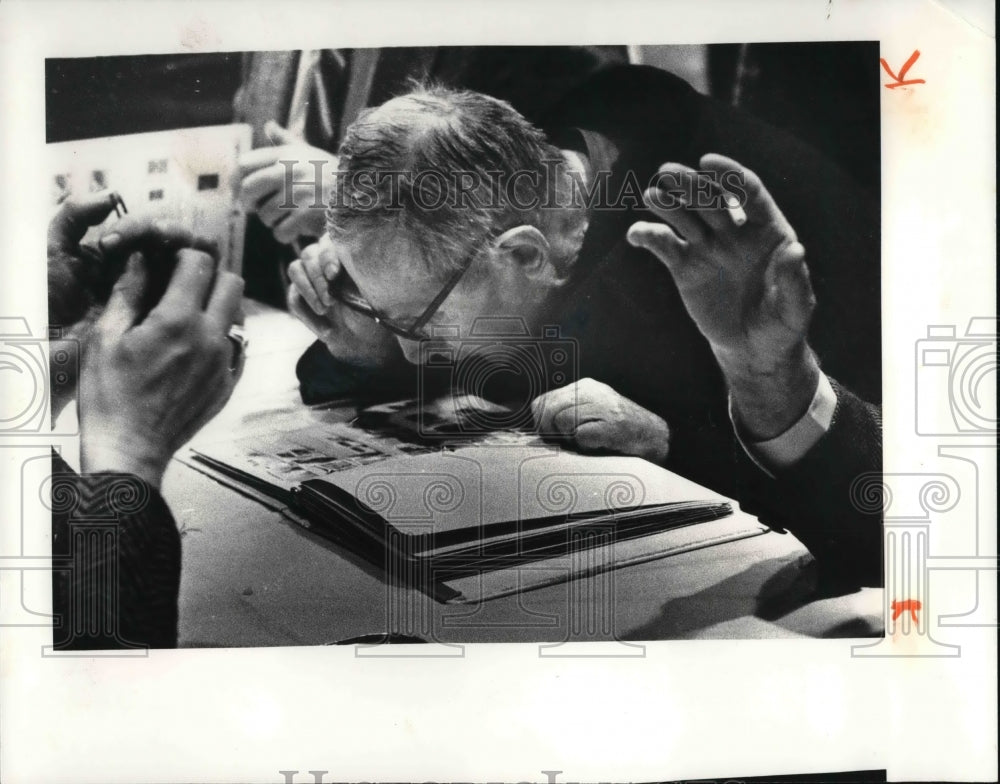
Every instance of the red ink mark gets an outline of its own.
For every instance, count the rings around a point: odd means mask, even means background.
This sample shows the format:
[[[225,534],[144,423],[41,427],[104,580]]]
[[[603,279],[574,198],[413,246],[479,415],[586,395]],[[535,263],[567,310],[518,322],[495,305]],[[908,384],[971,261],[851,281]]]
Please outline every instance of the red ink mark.
[[[884,69],[895,82],[893,83],[886,83],[885,87],[892,89],[903,86],[926,83],[924,79],[916,79],[904,80],[908,71],[920,55],[920,50],[915,50],[908,60],[901,67],[898,74],[894,73],[884,58],[880,58],[880,63]]]
[[[911,618],[916,624],[918,621],[917,612],[922,609],[922,603],[918,600],[908,599],[910,600],[898,601],[894,600],[891,605],[892,613],[891,619],[895,621],[905,612],[909,612]]]

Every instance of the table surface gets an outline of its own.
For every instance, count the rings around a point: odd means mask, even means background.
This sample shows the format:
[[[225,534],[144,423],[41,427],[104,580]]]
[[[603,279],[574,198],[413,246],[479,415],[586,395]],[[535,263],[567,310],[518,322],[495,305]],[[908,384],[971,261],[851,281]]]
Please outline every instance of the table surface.
[[[328,644],[392,630],[442,643],[604,641],[602,646],[585,647],[602,655],[629,654],[640,650],[626,641],[704,638],[859,637],[882,633],[884,591],[870,588],[839,596],[822,596],[817,593],[814,563],[793,535],[772,533],[617,569],[611,572],[469,605],[442,605],[417,592],[389,587],[380,570],[252,499],[236,492],[175,459],[164,478],[163,492],[182,532],[183,552],[180,604],[180,641],[182,646],[264,646]],[[201,436],[223,434],[249,413],[273,405],[275,400],[297,401],[294,362],[312,339],[310,333],[286,313],[246,301],[248,346],[246,371],[228,405]],[[458,650],[433,645],[426,652]]]

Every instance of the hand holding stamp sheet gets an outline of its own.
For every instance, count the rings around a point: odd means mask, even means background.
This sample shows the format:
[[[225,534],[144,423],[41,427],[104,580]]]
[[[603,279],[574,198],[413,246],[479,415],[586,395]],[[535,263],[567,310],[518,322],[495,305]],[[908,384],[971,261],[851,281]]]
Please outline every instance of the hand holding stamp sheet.
[[[50,195],[53,214],[65,198],[107,190],[120,194],[130,214],[151,216],[175,222],[214,242],[218,250],[222,269],[240,273],[246,217],[235,196],[239,183],[238,156],[250,149],[250,127],[246,125],[228,125],[136,134],[56,143],[47,146]],[[96,227],[88,233],[87,240],[100,235],[115,219],[113,215],[103,227]]]

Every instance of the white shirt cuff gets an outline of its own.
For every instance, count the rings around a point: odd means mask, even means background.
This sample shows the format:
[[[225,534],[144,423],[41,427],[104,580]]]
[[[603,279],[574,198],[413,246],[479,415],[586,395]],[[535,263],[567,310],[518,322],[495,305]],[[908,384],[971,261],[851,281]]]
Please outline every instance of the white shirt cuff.
[[[830,428],[837,403],[836,393],[825,374],[820,373],[816,391],[806,412],[796,423],[775,438],[758,442],[748,442],[740,436],[731,397],[729,405],[730,416],[740,443],[750,458],[766,473],[773,478],[775,472],[788,468],[803,458]]]

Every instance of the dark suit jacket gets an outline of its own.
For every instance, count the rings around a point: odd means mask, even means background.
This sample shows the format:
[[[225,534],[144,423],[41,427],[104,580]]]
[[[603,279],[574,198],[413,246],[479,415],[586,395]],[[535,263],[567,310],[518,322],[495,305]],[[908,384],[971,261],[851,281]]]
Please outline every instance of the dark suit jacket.
[[[180,538],[171,512],[158,492],[134,475],[107,473],[78,475],[53,453],[52,488],[52,524],[54,647],[58,650],[124,649],[141,647],[164,648],[177,646],[178,600],[181,564]]]
[[[629,247],[623,237],[632,222],[653,217],[634,201],[628,209],[593,210],[577,266],[579,273],[567,302],[551,315],[563,338],[576,341],[580,377],[594,377],[665,419],[672,430],[671,450],[666,467],[740,500],[745,508],[776,527],[792,530],[810,549],[827,572],[854,583],[881,582],[881,517],[854,507],[848,489],[859,474],[881,469],[881,420],[879,211],[862,189],[812,149],[785,134],[695,92],[685,82],[661,70],[639,66],[613,66],[600,71],[550,107],[538,120],[554,143],[584,149],[597,169],[610,169],[609,190],[613,200],[631,177],[643,188],[662,163],[675,160],[695,167],[706,152],[724,153],[757,172],[804,243],[817,301],[810,341],[826,373],[834,379],[839,400],[831,429],[800,464],[773,480],[749,460],[736,441],[728,414],[726,387],[708,345],[688,315],[668,272],[650,253]],[[366,392],[416,394],[412,368],[393,368],[392,380],[335,362],[319,343],[308,351],[298,365],[303,397],[308,401]]]

